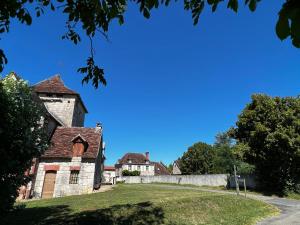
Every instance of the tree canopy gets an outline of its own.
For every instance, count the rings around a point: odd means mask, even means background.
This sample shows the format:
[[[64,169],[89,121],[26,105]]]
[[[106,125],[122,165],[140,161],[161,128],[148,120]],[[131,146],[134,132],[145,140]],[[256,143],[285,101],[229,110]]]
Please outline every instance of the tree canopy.
[[[192,146],[188,148],[187,152],[185,152],[179,161],[180,167],[182,174],[209,174],[213,172],[213,165],[214,151],[212,146],[203,142],[199,142],[197,143],[196,143]]]
[[[239,115],[236,127],[231,130],[231,133],[238,143],[249,147],[241,148],[241,154],[248,163],[255,165],[255,171],[262,189],[266,191],[274,191],[279,194],[283,194],[287,191],[296,191],[300,192],[300,107],[300,97],[287,97],[283,98],[277,97],[271,97],[264,95],[253,95],[252,100]]]
[[[41,119],[44,114],[43,109],[39,104],[35,102],[30,88],[24,80],[19,79],[12,75],[10,75],[0,81],[0,154],[0,214],[4,211],[8,210],[12,207],[17,195],[17,191],[20,186],[25,184],[29,181],[29,177],[24,174],[26,170],[30,168],[32,159],[39,156],[44,151],[47,146],[47,136]]]
[[[11,20],[15,19],[24,24],[31,25],[34,16],[39,17],[47,10],[55,11],[57,13],[62,13],[67,15],[66,24],[66,33],[62,35],[62,39],[66,39],[77,45],[81,40],[78,30],[82,29],[91,42],[90,55],[87,59],[85,65],[76,71],[84,75],[82,82],[85,83],[92,81],[93,86],[97,89],[99,85],[106,85],[106,81],[104,75],[104,70],[95,63],[94,58],[93,39],[96,34],[100,34],[107,38],[107,33],[113,20],[117,20],[121,26],[125,22],[124,15],[127,9],[127,4],[131,2],[138,5],[141,13],[145,18],[149,18],[151,10],[163,6],[167,6],[172,3],[179,1],[177,0],[98,0],[0,0],[0,34],[9,32]],[[277,36],[282,40],[286,39],[290,37],[294,46],[300,48],[300,2],[297,0],[285,0],[279,13],[276,29]],[[255,11],[260,0],[184,0],[184,10],[191,12],[194,25],[198,24],[199,18],[206,5],[210,7],[213,12],[215,12],[219,4],[224,1],[227,3],[227,7],[237,13],[240,3],[245,3],[251,11]],[[8,61],[3,50],[0,48],[0,72],[3,70],[4,66]]]

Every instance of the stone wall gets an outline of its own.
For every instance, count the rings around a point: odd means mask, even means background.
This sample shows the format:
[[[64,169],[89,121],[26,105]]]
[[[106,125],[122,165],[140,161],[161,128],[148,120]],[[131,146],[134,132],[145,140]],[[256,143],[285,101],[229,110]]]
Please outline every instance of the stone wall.
[[[185,184],[189,184],[201,186],[227,186],[228,180],[228,175],[226,174],[215,174],[211,175],[172,175],[150,176],[132,176],[122,177],[126,184],[127,183],[156,183],[154,182],[160,183],[164,183]]]
[[[45,174],[45,166],[58,166],[59,168],[57,171],[56,176],[54,192],[53,197],[59,197],[63,196],[80,194],[89,193],[93,191],[94,180],[95,168],[95,162],[85,162],[81,160],[81,157],[74,157],[69,161],[56,161],[58,160],[41,161],[39,164],[34,188],[33,197],[37,198],[41,198],[42,194],[43,187]],[[80,168],[78,184],[69,184],[70,174],[70,167],[76,167],[80,166]]]
[[[80,127],[84,126],[85,112],[85,111],[81,103],[78,99],[78,97],[75,104],[73,119],[72,124],[72,126],[76,127]]]
[[[53,115],[57,117],[63,122],[65,126],[70,127],[72,126],[73,115],[75,106],[76,98],[76,96],[72,95],[65,95],[62,97],[58,97],[55,95],[51,96],[51,97],[44,94],[40,94],[39,97],[41,98],[44,103],[46,107]]]
[[[84,124],[85,111],[84,110],[76,95],[68,95],[58,96],[54,94],[50,97],[45,94],[39,94],[39,96],[44,103],[46,107],[49,112],[55,116],[64,123],[63,125],[67,127],[71,127],[73,126],[78,127],[82,127]]]

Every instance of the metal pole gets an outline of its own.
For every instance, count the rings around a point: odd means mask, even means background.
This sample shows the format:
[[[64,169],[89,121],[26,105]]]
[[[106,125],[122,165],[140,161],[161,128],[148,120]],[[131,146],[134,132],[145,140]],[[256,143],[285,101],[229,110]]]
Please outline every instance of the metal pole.
[[[236,171],[236,167],[234,164],[234,174],[236,186],[236,190],[238,196],[239,194],[239,185]]]
[[[245,197],[246,199],[246,182],[244,178],[244,185]]]

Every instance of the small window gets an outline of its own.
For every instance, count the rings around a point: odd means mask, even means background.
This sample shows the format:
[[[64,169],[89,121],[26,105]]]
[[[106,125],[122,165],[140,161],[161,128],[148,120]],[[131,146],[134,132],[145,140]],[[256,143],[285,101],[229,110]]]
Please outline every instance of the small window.
[[[130,164],[128,167],[129,172],[130,171],[132,170],[132,166]]]
[[[139,171],[141,170],[141,166],[139,164],[137,167],[138,172]]]
[[[57,97],[63,97],[63,94],[56,94]]]
[[[79,171],[77,170],[72,170],[70,176],[69,184],[78,184],[79,175]]]
[[[149,171],[149,166],[146,166],[146,171]]]

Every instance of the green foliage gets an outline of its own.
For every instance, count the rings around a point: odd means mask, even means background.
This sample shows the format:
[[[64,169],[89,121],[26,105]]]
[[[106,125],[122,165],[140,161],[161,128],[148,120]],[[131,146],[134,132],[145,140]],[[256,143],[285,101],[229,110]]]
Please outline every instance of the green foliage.
[[[1,0],[0,7],[0,34],[9,32],[11,20],[15,19],[24,24],[31,25],[33,14],[39,17],[47,10],[65,14],[66,16],[66,33],[61,37],[76,44],[82,40],[78,32],[80,26],[83,31],[90,40],[91,44],[90,56],[88,57],[86,66],[81,67],[77,71],[84,74],[83,83],[87,83],[91,80],[94,87],[98,88],[99,84],[106,85],[106,81],[104,77],[104,70],[95,64],[94,60],[93,38],[97,34],[104,36],[107,40],[107,33],[112,22],[117,20],[121,26],[124,22],[124,16],[129,0],[38,0]],[[290,37],[294,46],[300,47],[300,4],[299,0],[286,0],[279,13],[279,18],[276,27],[277,36],[282,40]],[[194,25],[198,24],[199,18],[204,9],[206,4],[210,6],[213,12],[215,12],[219,4],[225,0],[184,0],[184,9],[191,12]],[[137,4],[142,15],[146,18],[150,18],[150,11],[161,6],[167,6],[172,2],[177,2],[177,0],[130,0],[135,4]],[[226,0],[228,9],[238,12],[239,2],[243,2],[248,6],[251,11],[255,11],[259,0]],[[0,48],[0,73],[3,69],[4,65],[8,62],[3,51]]]
[[[45,130],[41,122],[41,117],[43,114],[41,107],[33,101],[33,97],[29,87],[25,81],[16,79],[12,74],[0,81],[0,154],[0,214],[4,211],[11,209],[17,195],[17,189],[22,185],[27,183],[29,178],[24,175],[24,173],[31,165],[31,160],[35,157],[39,156],[47,146],[47,138]]]
[[[202,142],[199,142],[188,148],[187,152],[185,152],[179,161],[180,171],[181,169],[182,174],[208,174],[213,172],[213,159],[215,154],[214,150],[212,146]]]
[[[171,174],[172,174],[173,170],[173,164],[171,162],[167,167],[168,172]]]
[[[122,172],[122,176],[140,176],[140,171],[135,171],[123,170]]]
[[[234,165],[238,166],[237,167],[238,174],[251,174],[254,170],[254,166],[249,164],[245,162],[242,154],[245,148],[240,144],[236,145],[231,138],[228,133],[219,133],[216,137],[216,141],[213,146],[200,142],[195,144],[187,150],[179,160],[180,168],[183,174],[233,174]]]
[[[235,128],[231,130],[231,134],[238,142],[244,146],[241,152],[242,157],[249,163],[255,165],[255,170],[262,188],[267,191],[274,191],[280,194],[283,194],[288,191],[300,191],[300,142],[300,97],[289,97],[283,98],[277,97],[273,98],[265,95],[253,95],[251,103],[247,105],[240,115]]]

